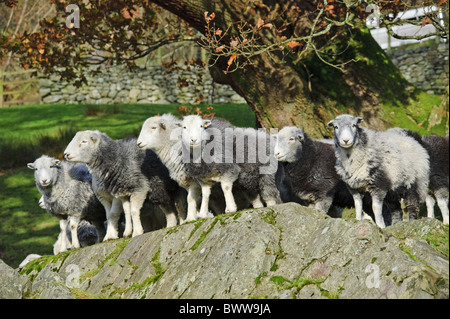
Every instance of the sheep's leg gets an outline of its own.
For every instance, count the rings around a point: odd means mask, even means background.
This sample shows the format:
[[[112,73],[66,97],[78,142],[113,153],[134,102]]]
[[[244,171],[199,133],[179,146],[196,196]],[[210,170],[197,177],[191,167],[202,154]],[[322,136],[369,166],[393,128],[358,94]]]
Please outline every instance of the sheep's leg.
[[[224,194],[226,206],[225,211],[225,213],[229,213],[236,212],[237,210],[237,206],[235,202],[234,196],[232,192],[233,181],[228,181],[226,180],[221,182],[221,187]]]
[[[96,243],[97,243],[101,242],[103,238],[104,238],[106,233],[105,229],[104,222],[99,220],[96,220],[92,222],[94,227],[96,228],[97,238]]]
[[[198,184],[191,184],[188,190],[187,201],[188,208],[187,217],[185,220],[186,222],[196,220],[197,216],[197,199],[200,194],[201,189],[200,188]]]
[[[131,208],[130,201],[128,197],[125,197],[120,199],[122,203],[123,210],[125,215],[125,229],[123,235],[124,238],[128,238],[132,236],[133,228],[131,214]]]
[[[199,218],[206,218],[208,217],[209,207],[209,200],[211,193],[211,185],[206,184],[202,184],[201,187],[202,195],[202,199],[201,204],[200,211],[198,215]]]
[[[80,218],[78,217],[71,216],[69,220],[69,224],[72,240],[72,248],[80,248],[80,245],[78,237],[78,227],[80,220]]]
[[[433,218],[435,217],[434,210],[434,206],[436,201],[435,200],[431,194],[427,194],[425,201],[426,202],[427,212],[427,217]]]
[[[172,227],[177,225],[177,216],[175,212],[175,208],[174,205],[170,204],[166,204],[168,205],[160,205],[161,210],[163,211],[166,217],[166,227]]]
[[[110,202],[102,202],[104,206],[106,211],[107,223],[107,228],[105,238],[104,236],[103,241],[113,240],[119,238],[118,233],[118,224],[123,208],[122,204],[120,200],[115,198]]]
[[[251,201],[252,207],[255,208],[259,208],[264,207],[264,205],[261,199],[261,197],[258,193],[255,198],[252,200]],[[267,204],[268,206],[270,205],[268,204]]]
[[[60,236],[59,240],[60,242],[59,247],[59,251],[58,251],[54,253],[58,253],[63,252],[68,250],[68,240],[66,231],[67,229],[67,220],[65,219],[60,219],[60,223],[59,221],[60,227]]]
[[[363,202],[361,194],[355,191],[353,191],[352,194],[353,197],[356,214],[356,219],[358,220],[362,220],[363,216]]]
[[[372,194],[372,208],[374,215],[376,224],[381,228],[385,228],[385,224],[382,212],[383,208],[383,204],[384,196],[381,196],[376,194]]]
[[[132,233],[132,237],[134,237],[143,234],[144,232],[141,222],[140,215],[141,209],[147,196],[147,192],[142,192],[144,193],[133,193],[130,197],[130,206],[133,230]]]
[[[436,192],[437,203],[441,211],[441,212],[443,219],[443,223],[447,225],[449,224],[449,209],[448,207],[449,203],[448,190],[446,189],[441,189],[437,191]]]

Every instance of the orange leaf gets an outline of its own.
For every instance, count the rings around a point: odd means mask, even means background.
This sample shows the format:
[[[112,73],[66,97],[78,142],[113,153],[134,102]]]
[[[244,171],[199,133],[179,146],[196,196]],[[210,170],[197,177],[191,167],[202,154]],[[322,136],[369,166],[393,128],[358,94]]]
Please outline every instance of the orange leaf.
[[[221,52],[224,48],[226,46],[223,45],[215,49],[216,54],[217,53]]]
[[[300,43],[296,41],[291,41],[287,43],[287,48],[288,46],[291,50],[292,49],[300,45]]]
[[[221,35],[223,31],[221,29],[217,29],[217,32],[216,30],[215,35],[220,36],[221,36]]]
[[[228,67],[230,67],[234,60],[235,58],[236,60],[237,54],[235,53],[233,53],[230,57],[227,63],[228,65]]]
[[[239,44],[238,40],[233,40],[230,42],[230,46],[234,48],[235,47]]]
[[[259,18],[256,24],[257,29],[260,29],[264,24],[264,23],[263,19]]]

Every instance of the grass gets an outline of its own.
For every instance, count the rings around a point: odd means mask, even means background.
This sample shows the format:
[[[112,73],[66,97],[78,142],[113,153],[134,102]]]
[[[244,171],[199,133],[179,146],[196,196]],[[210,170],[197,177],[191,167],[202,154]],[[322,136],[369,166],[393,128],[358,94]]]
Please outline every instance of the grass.
[[[124,105],[42,105],[20,106],[0,109],[0,258],[15,269],[29,253],[43,254],[53,254],[53,246],[59,232],[59,222],[38,206],[40,195],[35,186],[33,173],[25,164],[33,161],[42,154],[62,158],[62,152],[78,130],[97,129],[106,133],[112,138],[116,139],[138,135],[145,119],[157,114],[172,113],[178,116],[196,110],[192,107],[180,108],[180,105],[144,105],[140,104]],[[222,116],[237,126],[255,127],[255,116],[246,104],[217,104],[212,107],[205,105],[199,106],[201,113],[215,113],[215,116]]]

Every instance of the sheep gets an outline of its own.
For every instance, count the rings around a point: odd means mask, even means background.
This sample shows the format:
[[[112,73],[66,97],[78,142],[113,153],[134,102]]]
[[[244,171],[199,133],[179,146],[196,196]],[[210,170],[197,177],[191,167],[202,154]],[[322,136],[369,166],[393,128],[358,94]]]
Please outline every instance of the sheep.
[[[248,128],[236,128],[225,120],[216,118],[204,119],[197,115],[190,115],[183,118],[182,144],[183,149],[190,157],[185,159],[186,172],[200,182],[202,190],[202,201],[199,216],[201,218],[205,217],[208,211],[208,205],[211,186],[219,181],[224,194],[226,206],[225,212],[234,212],[237,208],[233,192],[234,183],[242,190],[254,207],[263,207],[263,202],[270,206],[281,202],[280,193],[278,188],[280,172],[280,167],[274,157],[266,154],[268,145],[270,155],[270,137],[265,133]],[[262,165],[261,159],[270,161],[269,165]],[[244,143],[247,137],[248,142]],[[257,160],[256,155],[260,156]]]
[[[305,205],[314,207],[324,212],[333,217],[341,217],[342,213],[342,208],[348,208],[353,207],[353,199],[346,185],[339,176],[336,171],[335,166],[336,159],[333,145],[330,145],[328,141],[324,142],[321,140],[317,141],[312,139],[300,128],[293,126],[286,126],[275,135],[276,139],[274,154],[277,160],[284,163],[284,168],[287,178],[290,192],[292,195],[291,199]],[[365,211],[370,214],[372,210],[369,197],[365,195],[363,203]],[[391,223],[389,211],[386,206],[383,211],[384,217],[386,222]]]
[[[60,219],[60,229],[63,242],[60,250],[66,250],[66,229],[68,221],[72,237],[72,248],[79,248],[80,244],[77,231],[80,220],[86,220],[92,223],[96,227],[97,233],[97,238],[102,238],[105,233],[104,225],[105,215],[103,207],[95,195],[91,186],[91,175],[85,165],[66,162],[44,155],[37,159],[32,163],[28,163],[27,167],[34,170],[35,183],[42,196],[40,203],[51,215]]]
[[[208,216],[209,208],[209,200],[212,186],[219,182],[224,194],[226,207],[224,212],[228,213],[237,211],[237,206],[232,191],[234,181],[238,178],[240,170],[239,165],[225,161],[224,154],[232,154],[233,149],[228,149],[233,146],[229,143],[222,149],[223,144],[222,136],[219,136],[221,131],[217,132],[215,137],[209,143],[205,143],[205,139],[204,130],[211,124],[211,120],[203,120],[199,115],[190,115],[184,117],[182,123],[183,130],[182,133],[183,161],[185,162],[185,168],[188,175],[196,179],[201,187],[202,200],[198,217],[205,218]],[[212,152],[203,152],[207,146]]]
[[[187,216],[180,216],[180,223],[195,220],[197,217],[197,199],[201,191],[200,186],[193,177],[189,176],[185,170],[182,158],[181,133],[181,121],[172,114],[164,114],[160,116],[149,117],[143,124],[141,131],[137,140],[137,144],[140,149],[149,149],[155,152],[168,170],[171,178],[177,182],[181,187],[187,191]]]
[[[405,199],[406,204],[410,219],[417,219],[420,202],[425,199],[428,186],[429,164],[429,157],[427,151],[413,138],[390,132],[379,132],[358,126],[364,119],[343,113],[328,123],[329,127],[334,129],[334,136],[337,173],[348,186],[353,197],[357,219],[362,220],[362,199],[361,194],[368,191],[372,199],[372,206],[376,224],[381,228],[385,228],[385,223],[382,217],[382,206],[386,196],[390,191]]]
[[[449,224],[449,210],[448,206],[449,200],[449,136],[444,137],[434,134],[426,136],[422,136],[416,132],[411,131],[403,128],[393,128],[388,130],[413,137],[415,139],[427,150],[430,158],[430,170],[428,192],[425,200],[427,208],[427,216],[433,218],[435,217],[434,212],[434,207],[436,200],[441,211],[444,224]]]
[[[72,140],[64,151],[65,158],[69,161],[85,163],[88,167],[93,176],[93,186],[97,193],[100,200],[104,205],[107,213],[108,225],[108,233],[104,240],[115,239],[117,235],[117,224],[120,199],[125,216],[125,224],[124,237],[137,236],[144,232],[140,215],[142,206],[147,198],[153,204],[157,205],[165,212],[168,228],[177,225],[177,217],[175,205],[173,200],[178,192],[178,186],[170,177],[167,169],[153,151],[149,150],[144,151],[138,148],[135,138],[113,140],[103,132],[89,130],[77,132]]]

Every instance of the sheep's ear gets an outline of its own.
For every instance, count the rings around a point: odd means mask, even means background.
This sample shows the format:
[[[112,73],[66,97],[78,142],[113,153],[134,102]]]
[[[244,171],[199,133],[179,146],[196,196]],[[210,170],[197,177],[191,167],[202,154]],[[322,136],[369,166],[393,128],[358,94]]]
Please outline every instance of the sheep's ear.
[[[333,120],[332,120],[328,122],[327,125],[329,128],[334,128],[334,125]]]
[[[363,118],[361,117],[357,117],[356,120],[356,124],[361,124],[359,123],[363,122]]]
[[[203,127],[206,128],[210,126],[211,124],[211,120],[204,120],[203,123]]]
[[[91,134],[90,137],[90,138],[94,143],[98,141],[99,137],[97,133],[95,133],[95,132]]]
[[[160,121],[159,124],[162,129],[166,130],[166,123],[164,121]]]
[[[27,167],[31,169],[35,169],[35,167],[34,163],[29,163],[28,162]]]
[[[304,139],[304,135],[302,131],[303,130],[298,129],[300,130],[297,130],[297,138],[300,142],[301,141]]]

